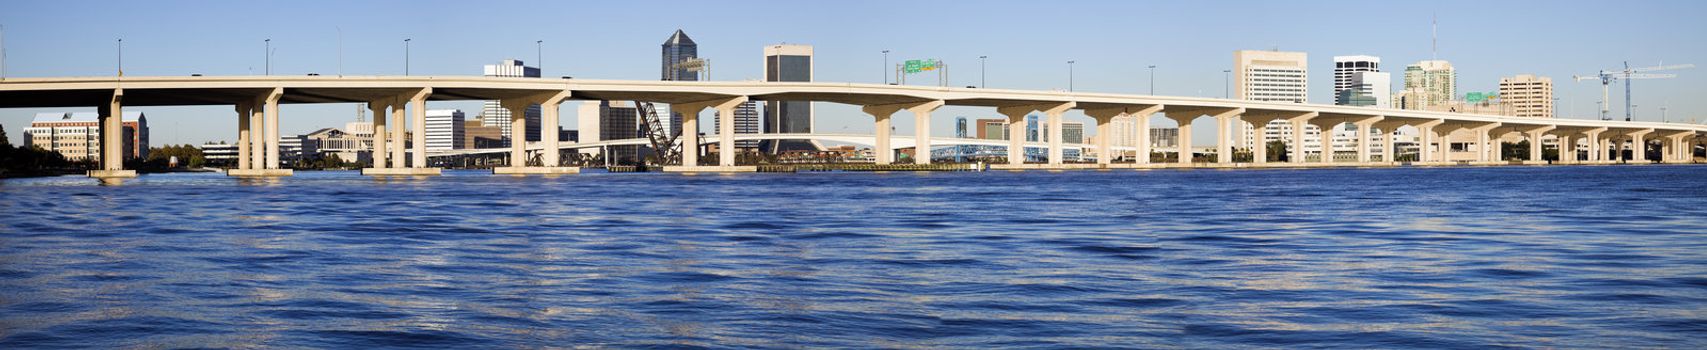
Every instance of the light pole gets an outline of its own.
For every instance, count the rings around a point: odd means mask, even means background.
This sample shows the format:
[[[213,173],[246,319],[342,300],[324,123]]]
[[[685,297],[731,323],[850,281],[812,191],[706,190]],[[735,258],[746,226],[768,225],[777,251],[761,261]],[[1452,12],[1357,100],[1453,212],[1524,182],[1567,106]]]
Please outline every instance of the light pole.
[[[1149,73],[1149,95],[1155,96],[1154,89],[1154,72],[1157,67],[1156,65],[1148,65]]]
[[[264,48],[264,75],[270,75],[270,58],[271,54],[270,45],[270,38],[264,40],[265,45]]]
[[[118,75],[122,77],[123,72],[122,69],[122,37],[117,40],[117,65]]]
[[[1230,99],[1230,74],[1231,70],[1224,70],[1224,99]]]
[[[406,38],[404,41],[406,50],[405,57],[405,76],[410,76],[410,61],[409,63],[410,57],[410,42],[413,40],[410,38]]]
[[[343,58],[343,39],[342,35],[341,26],[336,27],[338,36],[338,76],[342,78],[343,69],[344,65]]]
[[[536,67],[538,67],[540,71],[540,76],[542,77],[546,76],[543,71],[543,61],[542,46],[543,40],[536,40]]]
[[[884,61],[882,69],[883,73],[883,82],[885,85],[889,84],[888,76],[889,74],[888,69],[889,71],[888,56],[890,50],[882,50],[883,58]]]
[[[1074,79],[1073,66],[1076,61],[1074,60],[1067,61],[1069,68],[1069,87],[1068,91],[1071,92],[1074,90]]]
[[[987,88],[986,84],[987,82],[985,72],[985,62],[988,56],[982,55],[979,57],[980,61],[980,88]]]

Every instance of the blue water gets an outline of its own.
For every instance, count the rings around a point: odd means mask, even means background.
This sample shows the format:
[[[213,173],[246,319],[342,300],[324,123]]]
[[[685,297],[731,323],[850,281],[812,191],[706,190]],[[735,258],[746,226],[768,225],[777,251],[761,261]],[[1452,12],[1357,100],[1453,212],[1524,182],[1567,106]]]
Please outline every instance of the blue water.
[[[1707,166],[1612,166],[1395,169],[1068,172],[747,174],[727,176],[611,174],[519,178],[458,171],[425,180],[377,180],[346,172],[308,172],[276,181],[244,181],[213,174],[150,175],[109,188],[82,177],[4,180],[0,192],[0,348],[327,347],[529,348],[562,346],[704,348],[987,348],[991,347],[1282,348],[1707,348]]]

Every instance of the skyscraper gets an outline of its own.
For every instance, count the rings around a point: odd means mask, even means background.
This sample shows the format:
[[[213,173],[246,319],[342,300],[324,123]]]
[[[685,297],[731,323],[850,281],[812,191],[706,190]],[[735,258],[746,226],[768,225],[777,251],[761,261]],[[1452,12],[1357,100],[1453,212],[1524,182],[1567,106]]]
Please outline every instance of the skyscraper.
[[[1380,57],[1361,55],[1355,55],[1353,56],[1333,56],[1335,66],[1334,71],[1334,93],[1337,97],[1341,92],[1353,87],[1353,74],[1359,72],[1380,72]]]
[[[501,105],[500,101],[485,101],[481,117],[482,125],[500,128],[503,139],[503,147],[510,147],[512,136],[510,117],[510,112]],[[525,66],[521,60],[507,59],[496,65],[484,65],[484,75],[490,77],[526,77],[539,78],[541,73],[538,68]],[[524,133],[525,141],[541,141],[541,107],[537,105],[530,105],[526,110],[527,129]],[[556,130],[556,126],[551,126],[549,130]]]
[[[465,142],[465,115],[462,111],[454,109],[442,109],[440,110],[426,110],[425,115],[425,136],[426,142],[425,149],[429,152],[437,152],[467,148]]]
[[[734,110],[734,130],[735,134],[758,134],[760,131],[760,120],[756,102],[751,101],[738,104]],[[759,147],[759,141],[755,140],[747,140],[743,141],[736,141],[736,147],[739,149],[754,149]],[[712,118],[714,130],[721,130],[721,118]]]
[[[1245,100],[1302,103],[1306,103],[1308,74],[1307,65],[1307,54],[1303,52],[1292,52],[1249,50],[1235,51],[1234,82],[1236,98]],[[1239,147],[1250,147],[1257,142],[1267,142],[1275,140],[1290,142],[1293,130],[1289,122],[1282,120],[1275,120],[1268,124],[1264,135],[1255,135],[1253,128],[1245,128]],[[1313,134],[1316,127],[1306,126],[1307,135]],[[1306,140],[1306,145],[1320,144]],[[1243,127],[1243,123],[1239,123],[1238,127]]]
[[[1401,92],[1405,99],[1405,103],[1400,107],[1404,109],[1423,110],[1431,107],[1446,106],[1456,97],[1456,70],[1449,62],[1442,60],[1425,60],[1409,66],[1405,69],[1403,88]]]
[[[765,81],[774,82],[809,82],[814,79],[813,46],[796,44],[779,44],[765,47],[764,51],[765,69]],[[813,120],[811,102],[803,101],[767,101],[765,105],[764,133],[811,133]],[[801,141],[778,141],[766,151],[773,153],[795,150],[814,151],[818,148],[809,142]]]
[[[1527,74],[1510,77],[1500,78],[1498,98],[1511,107],[1509,115],[1520,117],[1549,118],[1554,117],[1553,105],[1553,88],[1551,79],[1547,77],[1539,77]]]
[[[661,67],[661,80],[668,81],[698,81],[698,72],[683,67],[683,63],[697,58],[697,44],[682,31],[678,29],[662,44]],[[683,117],[678,113],[671,112],[669,116],[669,124],[670,132],[677,136],[681,135]]]

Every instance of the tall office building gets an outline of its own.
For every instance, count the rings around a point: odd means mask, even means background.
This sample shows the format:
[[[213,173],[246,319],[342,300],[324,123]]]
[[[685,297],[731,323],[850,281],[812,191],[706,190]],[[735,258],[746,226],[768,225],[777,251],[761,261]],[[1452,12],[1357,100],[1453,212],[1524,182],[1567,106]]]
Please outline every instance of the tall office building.
[[[662,44],[661,65],[661,80],[668,81],[698,81],[698,72],[683,67],[681,63],[697,58],[697,44],[682,31],[678,29]],[[678,113],[670,113],[668,122],[671,133],[677,136],[681,136],[683,117]]]
[[[1354,87],[1353,78],[1354,73],[1363,72],[1380,72],[1380,57],[1361,55],[1354,55],[1352,56],[1333,56],[1335,66],[1334,71],[1334,92],[1337,97],[1341,92]]]
[[[1449,62],[1442,60],[1425,60],[1409,66],[1405,69],[1403,86],[1400,99],[1404,101],[1397,107],[1410,110],[1425,110],[1433,107],[1446,106],[1451,103],[1456,95],[1456,70]]]
[[[501,105],[499,101],[485,101],[481,117],[482,125],[500,128],[503,139],[503,147],[510,147],[510,143],[513,139],[510,120],[510,112]],[[484,75],[488,77],[526,77],[539,78],[541,73],[538,68],[525,66],[521,60],[507,59],[497,65],[484,65]],[[526,141],[540,141],[542,128],[541,121],[541,107],[537,105],[530,105],[526,110],[527,129],[524,134]],[[556,126],[550,126],[548,130],[556,130]]]
[[[1238,99],[1258,101],[1305,103],[1307,99],[1307,85],[1308,79],[1307,54],[1302,52],[1292,52],[1249,50],[1239,50],[1234,54],[1235,95]],[[1293,131],[1290,123],[1283,120],[1276,120],[1268,123],[1265,135],[1255,135],[1253,128],[1247,128],[1239,133],[1245,136],[1238,140],[1240,148],[1253,147],[1254,143],[1281,140],[1290,142]],[[1316,126],[1306,126],[1307,135],[1315,132]],[[1244,128],[1243,123],[1238,123],[1237,128]],[[1306,144],[1318,144],[1307,140]]]
[[[580,143],[641,138],[645,136],[640,133],[640,120],[637,107],[630,101],[585,101],[578,109],[577,117],[578,125],[578,136]],[[636,164],[642,161],[644,156],[639,145],[606,146],[610,153],[607,157],[612,164]],[[582,153],[599,154],[601,149],[583,149]]]
[[[968,126],[968,122],[967,118],[962,116],[963,117],[956,117],[955,121],[956,125],[955,138],[968,138],[969,134]]]
[[[1504,77],[1500,79],[1498,95],[1502,102],[1510,106],[1510,115],[1519,117],[1554,118],[1553,101],[1553,88],[1551,79],[1547,77],[1539,77],[1527,74],[1523,74],[1512,77]]]
[[[81,112],[59,113],[36,113],[28,128],[24,129],[23,136],[29,146],[59,153],[69,160],[99,160],[102,139],[99,124],[99,115],[94,112]],[[149,145],[149,129],[145,115],[139,111],[125,111],[120,116],[124,135],[121,139],[125,141],[123,159],[147,158]]]
[[[1382,108],[1391,108],[1392,97],[1391,92],[1390,74],[1385,72],[1375,72],[1363,71],[1350,74],[1347,89],[1339,90],[1336,94],[1336,105],[1363,106]]]
[[[462,111],[454,109],[440,109],[438,110],[426,110],[425,115],[425,136],[426,142],[425,149],[429,152],[440,152],[467,148],[465,142],[465,115]]]
[[[813,80],[814,68],[813,46],[796,44],[780,44],[764,47],[765,82],[809,82]],[[764,128],[765,133],[811,133],[813,121],[812,105],[806,101],[767,101],[765,105]],[[776,153],[793,150],[816,151],[817,147],[806,141],[785,141],[776,141],[773,147],[765,147],[767,152]]]

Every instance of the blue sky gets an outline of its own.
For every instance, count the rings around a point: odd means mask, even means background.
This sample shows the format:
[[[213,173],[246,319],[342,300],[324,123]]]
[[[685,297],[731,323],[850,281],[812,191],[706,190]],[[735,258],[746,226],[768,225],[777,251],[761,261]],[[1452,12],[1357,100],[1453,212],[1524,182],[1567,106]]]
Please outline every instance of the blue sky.
[[[1220,96],[1235,49],[1274,49],[1309,52],[1311,102],[1331,103],[1331,56],[1362,54],[1381,56],[1385,71],[1400,72],[1405,64],[1430,58],[1430,15],[1439,15],[1439,56],[1459,68],[1461,91],[1494,91],[1499,77],[1527,73],[1553,77],[1561,103],[1559,113],[1590,119],[1599,97],[1598,83],[1570,81],[1570,76],[1618,66],[1707,62],[1707,1],[1458,1],[1412,2],[1332,1],[676,1],[174,1],[55,1],[9,0],[0,3],[0,26],[4,26],[8,77],[102,76],[115,73],[117,39],[122,38],[127,76],[260,74],[263,69],[263,39],[273,39],[273,74],[338,74],[340,29],[344,75],[391,75],[403,73],[403,38],[412,38],[411,73],[418,75],[478,75],[482,65],[513,57],[535,63],[535,41],[542,39],[545,75],[584,78],[657,80],[659,45],[677,28],[685,30],[700,46],[700,55],[712,61],[715,80],[759,79],[762,46],[783,42],[812,44],[817,54],[817,81],[879,83],[884,72],[882,50],[892,50],[891,59],[937,58],[950,64],[953,86],[978,85],[978,55],[988,55],[988,83],[991,88],[1066,89],[1068,60],[1075,60],[1074,90],[1144,94],[1149,83],[1146,65],[1156,65],[1156,92],[1161,95]],[[1677,71],[1678,79],[1636,81],[1637,119],[1658,120],[1663,105],[1672,120],[1707,120],[1707,68]],[[236,120],[227,106],[139,108],[151,117],[154,144],[232,140]],[[354,106],[333,104],[286,106],[280,123],[285,135],[352,121]],[[871,132],[870,118],[851,106],[819,104],[817,126],[822,132]],[[951,136],[954,116],[991,117],[993,109],[944,107],[933,121],[933,133]],[[15,141],[34,113],[67,109],[0,109],[0,122]],[[434,102],[429,108],[458,108],[477,115],[478,102]],[[897,116],[897,132],[911,133],[911,117]],[[573,129],[575,109],[566,105],[563,124]],[[1622,94],[1614,93],[1613,105],[1622,106]],[[1090,121],[1076,112],[1068,120]]]

